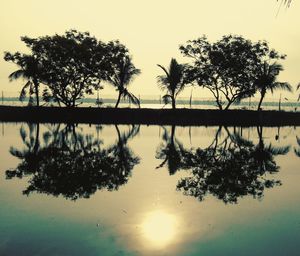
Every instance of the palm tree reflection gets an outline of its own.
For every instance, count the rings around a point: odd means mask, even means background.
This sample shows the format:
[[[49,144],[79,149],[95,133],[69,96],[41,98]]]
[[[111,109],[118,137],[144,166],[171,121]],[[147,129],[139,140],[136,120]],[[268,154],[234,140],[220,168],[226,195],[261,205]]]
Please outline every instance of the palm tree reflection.
[[[300,157],[300,139],[297,135],[296,138],[296,143],[297,141],[298,148],[295,147],[294,149],[294,153],[299,157]]]
[[[171,128],[171,134],[168,133],[167,129],[163,126],[164,131],[162,136],[163,142],[159,147],[156,154],[156,158],[159,159],[163,160],[161,164],[160,165],[156,167],[156,169],[161,168],[166,165],[170,174],[171,175],[175,174],[178,170],[182,168],[182,158],[183,158],[182,154],[184,151],[183,145],[176,139],[175,133],[176,127],[173,125]]]
[[[209,193],[226,203],[237,203],[239,198],[244,196],[251,195],[255,198],[259,198],[263,197],[264,188],[271,188],[282,183],[266,175],[269,174],[274,174],[279,171],[279,167],[274,160],[274,156],[279,155],[283,155],[289,152],[290,147],[275,147],[270,144],[265,146],[262,134],[262,128],[258,126],[258,130],[259,141],[257,145],[250,141],[243,138],[236,133],[231,134],[226,127],[225,129],[227,136],[220,143],[219,139],[221,127],[217,132],[213,143],[208,148],[204,149],[199,148],[195,150],[187,151],[183,156],[183,167],[191,170],[192,176],[182,179],[178,182],[177,189],[182,191],[186,194],[198,198],[201,202]]]
[[[26,138],[26,134],[21,130],[22,139],[26,145],[26,149],[22,151],[15,149],[11,149],[11,153],[22,160],[16,169],[6,171],[6,177],[9,179],[16,177],[30,176],[29,186],[22,192],[27,195],[35,192],[49,194],[56,196],[61,195],[68,199],[75,200],[79,198],[88,198],[99,189],[116,190],[122,185],[126,184],[135,165],[139,163],[139,158],[135,156],[126,144],[129,138],[134,136],[131,131],[127,137],[126,135],[120,136],[116,144],[108,148],[102,148],[102,142],[91,135],[84,135],[75,129],[75,125],[66,126],[62,130],[58,124],[55,129],[51,129],[43,134],[43,145],[34,150]],[[133,126],[132,130],[137,129]],[[40,145],[38,142],[33,144]]]

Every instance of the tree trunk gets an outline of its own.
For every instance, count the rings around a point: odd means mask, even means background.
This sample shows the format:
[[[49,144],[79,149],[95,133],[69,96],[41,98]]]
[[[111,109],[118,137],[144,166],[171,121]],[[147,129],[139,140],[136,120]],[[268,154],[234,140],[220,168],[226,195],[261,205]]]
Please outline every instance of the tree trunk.
[[[175,143],[174,142],[175,134],[175,130],[176,126],[174,125],[172,125],[171,130],[171,144],[174,145]]]
[[[264,92],[261,92],[261,96],[258,106],[257,110],[259,111],[261,108],[261,107],[265,94]]]
[[[34,150],[34,154],[36,154],[38,150],[40,144],[39,141],[39,135],[40,127],[38,122],[36,125],[36,134],[35,139]]]
[[[116,103],[115,108],[119,108],[118,107],[121,97],[121,92],[119,92],[118,98]]]
[[[37,81],[32,82],[34,83],[36,98],[36,106],[39,107],[39,85]]]
[[[176,107],[175,97],[176,96],[172,95],[172,109],[175,109]]]
[[[218,105],[219,110],[223,110],[222,104],[220,103],[218,99],[216,99],[217,107]]]
[[[225,110],[228,110],[231,105],[233,102],[234,101],[229,101],[225,108]]]

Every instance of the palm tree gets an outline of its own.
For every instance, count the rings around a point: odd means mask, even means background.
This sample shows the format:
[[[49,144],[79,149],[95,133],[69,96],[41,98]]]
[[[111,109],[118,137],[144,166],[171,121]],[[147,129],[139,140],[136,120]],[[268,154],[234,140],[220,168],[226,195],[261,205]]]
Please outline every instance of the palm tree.
[[[161,89],[167,91],[167,93],[163,97],[165,104],[169,103],[171,100],[172,106],[174,110],[176,107],[176,98],[180,92],[184,89],[185,84],[184,77],[184,72],[185,66],[184,64],[180,64],[175,60],[177,59],[172,58],[170,64],[168,71],[164,66],[158,64],[159,67],[164,71],[165,75],[162,75],[158,76],[158,82],[160,85]]]
[[[32,95],[35,94],[36,100],[36,105],[39,106],[39,89],[41,70],[41,65],[40,65],[35,57],[30,55],[15,55],[15,56],[8,53],[6,53],[5,58],[5,60],[10,61],[12,61],[20,67],[20,68],[9,75],[9,80],[11,81],[16,80],[20,78],[27,80],[20,93],[20,94],[19,98],[22,102],[26,96],[27,92],[28,89],[29,92],[29,104],[32,104],[33,100]]]
[[[269,90],[273,93],[274,90],[280,89],[285,90],[291,92],[292,88],[290,84],[286,82],[277,82],[277,77],[279,74],[283,69],[282,65],[281,65],[277,63],[270,64],[266,62],[265,61],[261,67],[260,73],[257,78],[255,82],[255,85],[260,93],[260,100],[258,106],[258,110],[260,110],[264,98],[266,94]]]
[[[120,59],[116,66],[113,74],[109,79],[108,81],[115,87],[118,92],[118,98],[115,107],[116,108],[118,107],[120,100],[123,96],[124,99],[128,98],[129,101],[136,105],[140,106],[140,102],[138,98],[128,91],[128,87],[130,83],[135,77],[141,73],[140,69],[135,68],[130,57],[128,56],[123,57],[125,58]]]

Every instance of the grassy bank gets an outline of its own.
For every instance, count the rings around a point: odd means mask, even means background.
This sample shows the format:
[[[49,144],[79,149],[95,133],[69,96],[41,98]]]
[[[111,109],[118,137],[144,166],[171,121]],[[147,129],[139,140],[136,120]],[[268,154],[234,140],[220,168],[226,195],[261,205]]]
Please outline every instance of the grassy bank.
[[[22,107],[0,106],[0,121],[9,122],[41,122],[56,123],[60,122],[65,123],[87,123],[110,124],[146,124],[169,125],[221,125],[244,126],[254,126],[258,125],[271,126],[294,125],[296,126],[300,125],[300,113],[296,112],[270,111],[262,111],[260,112],[248,110],[230,110],[226,111],[212,110],[186,109],[135,109],[123,108],[119,109],[109,108],[76,108],[72,109],[68,108],[44,107],[39,108],[33,107]]]

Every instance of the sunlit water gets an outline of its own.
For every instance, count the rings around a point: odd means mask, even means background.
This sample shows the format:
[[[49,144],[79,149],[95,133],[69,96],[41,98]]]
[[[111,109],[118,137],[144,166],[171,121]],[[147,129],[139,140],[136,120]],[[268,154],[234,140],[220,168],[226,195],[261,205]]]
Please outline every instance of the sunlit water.
[[[0,125],[0,219],[0,255],[300,255],[300,170],[300,140],[296,140],[300,132],[298,127],[265,128],[257,127],[245,128],[203,127],[115,126],[78,125],[74,126],[42,124],[36,125],[6,123]]]

